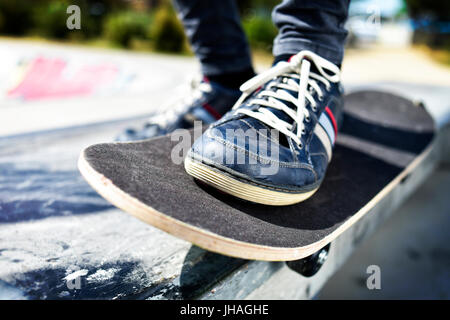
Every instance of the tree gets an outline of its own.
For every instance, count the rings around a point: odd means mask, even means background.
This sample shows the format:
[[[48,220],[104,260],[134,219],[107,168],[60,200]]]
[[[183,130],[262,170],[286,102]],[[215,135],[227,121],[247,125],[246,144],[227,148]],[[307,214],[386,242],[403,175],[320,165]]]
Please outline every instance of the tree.
[[[434,20],[446,21],[450,21],[450,1],[434,0],[429,0],[425,1],[421,0],[405,0],[407,5],[410,16],[414,19],[419,19],[424,17],[428,17]]]

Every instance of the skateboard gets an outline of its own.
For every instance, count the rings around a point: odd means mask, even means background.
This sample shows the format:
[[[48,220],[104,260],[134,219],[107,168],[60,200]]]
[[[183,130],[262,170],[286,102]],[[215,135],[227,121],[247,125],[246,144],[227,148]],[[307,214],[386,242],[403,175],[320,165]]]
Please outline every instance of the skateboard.
[[[78,163],[79,169],[86,180],[96,191],[115,206],[147,223],[205,249],[233,257],[257,260],[280,261],[296,260],[309,256],[326,246],[366,214],[423,162],[430,151],[435,131],[434,121],[424,107],[404,98],[390,93],[365,90],[345,95],[344,119],[324,181],[318,191],[308,200],[289,206],[269,206],[247,202],[226,194],[198,182],[186,173],[182,162],[178,164],[172,161],[171,152],[178,143],[169,136],[134,142],[97,144],[82,150]]]

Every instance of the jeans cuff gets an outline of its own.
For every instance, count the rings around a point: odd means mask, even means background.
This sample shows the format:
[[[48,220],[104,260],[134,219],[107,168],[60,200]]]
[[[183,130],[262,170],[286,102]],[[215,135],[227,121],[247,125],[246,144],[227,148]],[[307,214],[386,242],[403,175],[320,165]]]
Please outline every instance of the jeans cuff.
[[[303,50],[308,50],[313,52],[333,63],[337,65],[341,65],[343,60],[344,50],[336,50],[332,48],[325,45],[315,43],[309,40],[305,39],[284,39],[280,40],[275,40],[273,50],[273,56],[288,55],[292,55],[297,53]]]

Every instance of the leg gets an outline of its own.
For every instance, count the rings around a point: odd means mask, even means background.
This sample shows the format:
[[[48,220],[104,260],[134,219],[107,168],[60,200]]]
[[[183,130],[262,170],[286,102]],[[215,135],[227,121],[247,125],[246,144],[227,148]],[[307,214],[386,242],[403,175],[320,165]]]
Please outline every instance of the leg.
[[[178,101],[176,110],[169,108],[162,113],[148,119],[142,129],[129,128],[116,138],[120,141],[141,140],[169,133],[180,128],[191,128],[196,120],[200,120],[206,124],[212,123],[226,113],[235,103],[242,93],[238,89],[242,83],[255,75],[252,67],[249,46],[241,25],[237,8],[234,0],[223,0],[214,2],[206,0],[173,0],[193,49],[201,64],[202,72],[205,77],[202,82],[193,89],[188,98]]]
[[[285,0],[277,6],[276,6],[272,14],[273,23],[279,28],[279,33],[274,42],[273,53],[277,60],[285,60],[286,56],[290,56],[297,53],[302,50],[308,50],[312,51],[335,64],[340,65],[343,59],[344,45],[347,32],[344,28],[344,24],[347,18],[348,12],[349,0]]]
[[[229,74],[231,79],[238,79],[238,85],[227,85],[230,87],[237,87],[243,82],[254,75],[250,56],[250,52],[247,40],[241,25],[239,15],[236,4],[233,0],[224,0],[212,2],[207,0],[174,0],[175,7],[183,24],[188,38],[195,53],[201,64],[203,74],[211,79],[216,77],[224,82]],[[221,83],[225,85],[228,83]]]
[[[327,167],[332,158],[333,148],[342,118],[342,89],[340,85],[340,69],[346,32],[343,27],[347,14],[349,0],[285,0],[274,9],[273,19],[280,31],[274,44],[275,65],[269,70],[260,74],[242,86],[244,94],[236,104],[236,108],[206,130],[202,138],[197,139],[185,159],[185,168],[190,175],[224,192],[245,200],[267,205],[288,205],[306,200],[316,192],[324,179]]]

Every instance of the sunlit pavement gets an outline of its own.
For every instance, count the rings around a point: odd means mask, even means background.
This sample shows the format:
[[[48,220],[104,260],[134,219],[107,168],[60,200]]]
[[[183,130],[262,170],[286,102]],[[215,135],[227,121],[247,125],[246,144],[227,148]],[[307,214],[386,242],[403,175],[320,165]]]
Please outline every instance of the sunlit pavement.
[[[170,55],[135,53],[119,50],[100,49],[7,39],[0,39],[0,114],[2,121],[0,128],[0,136],[5,136],[37,131],[140,116],[154,112],[171,102],[191,79],[199,74],[198,64],[194,58]],[[348,88],[369,83],[411,83],[424,90],[422,85],[445,88],[450,87],[450,67],[444,67],[429,59],[423,52],[402,48],[376,48],[360,50],[349,49],[343,65],[343,82]],[[262,64],[256,61],[258,71],[267,67],[267,57]],[[443,110],[450,106],[442,105]]]
[[[166,55],[133,53],[117,50],[97,49],[13,40],[0,40],[0,117],[1,121],[0,136],[13,135],[17,134],[133,117],[145,115],[153,112],[172,101],[182,85],[198,73],[198,67],[193,58]]]
[[[107,212],[112,208],[92,191],[86,192],[87,186],[76,171],[76,156],[81,148],[91,143],[111,140],[124,126],[140,121],[132,119],[155,111],[174,97],[173,91],[199,71],[194,58],[62,46],[1,39],[0,44],[0,145],[0,162],[6,173],[0,179],[1,216],[0,235],[5,248],[0,248],[0,290],[12,283],[25,285],[40,275],[31,273],[46,264],[54,268],[69,263],[72,258],[75,263],[94,258],[97,253],[108,251],[112,262],[115,258],[114,251],[123,258],[123,253],[112,245],[112,239],[122,232],[137,235],[142,242],[135,252],[128,252],[125,260],[132,264],[135,259],[144,259],[151,246],[142,244],[150,228],[125,215],[109,214],[109,232],[95,227],[104,220],[99,212]],[[449,166],[439,169],[381,229],[361,247],[331,280],[320,294],[321,298],[450,298],[450,253],[448,249],[450,222],[450,201],[447,196],[450,183]],[[438,65],[419,53],[401,49],[384,54],[379,49],[372,51],[350,51],[344,65],[343,80],[349,90],[372,83],[381,88],[396,91],[408,91],[417,100],[426,95],[432,106],[431,112],[442,123],[447,121],[450,110],[450,99],[441,99],[449,91],[450,69]],[[45,98],[23,85],[19,89],[36,58],[46,58],[38,63],[46,68],[65,60],[68,64]],[[80,79],[79,71],[94,67],[104,71],[114,70],[114,82],[104,82],[99,74],[90,81],[91,87],[65,89],[60,84],[69,79]],[[370,292],[365,285],[366,269],[368,265],[377,265],[381,267],[382,290]],[[104,238],[89,252],[78,252],[77,242],[92,235],[93,231]],[[57,131],[40,137],[32,132],[79,126],[69,131]],[[167,239],[161,232],[153,231],[153,241]],[[32,252],[38,238],[43,252]],[[108,262],[106,272],[122,267]],[[174,249],[187,244],[170,237],[175,244]],[[11,287],[8,294],[20,296],[22,292]],[[50,79],[43,76],[30,82],[34,84]],[[67,270],[58,269],[63,277]],[[106,121],[110,123],[99,125],[94,124]],[[53,259],[56,251],[58,259]]]
[[[377,232],[362,245],[327,283],[319,295],[319,299],[450,299],[450,251],[448,247],[450,224],[450,201],[448,197],[448,192],[450,184],[450,166],[441,168],[431,175],[426,183],[420,187],[392,217],[381,226]],[[369,265],[376,265],[380,267],[381,281],[381,289],[369,290],[366,283],[369,275],[366,271]]]

